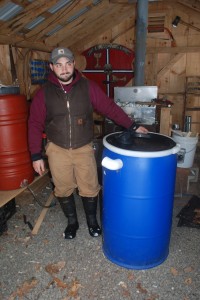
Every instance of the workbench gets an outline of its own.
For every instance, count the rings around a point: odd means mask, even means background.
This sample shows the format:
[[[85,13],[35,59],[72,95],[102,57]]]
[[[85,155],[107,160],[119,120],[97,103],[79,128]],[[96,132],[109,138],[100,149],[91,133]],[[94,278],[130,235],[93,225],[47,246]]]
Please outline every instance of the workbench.
[[[28,188],[24,187],[22,188],[21,188],[13,190],[1,190],[0,193],[0,207],[2,207],[11,200],[16,197],[22,193]],[[33,183],[32,181],[29,186],[31,187],[34,184],[40,180],[45,176],[48,174],[48,170],[41,176],[36,176],[34,180],[33,179]]]
[[[22,188],[16,189],[14,190],[0,191],[0,208],[2,207],[10,201],[18,196],[24,192],[27,188],[28,187],[24,187]],[[48,208],[43,208],[38,218],[35,223],[33,230],[32,229],[32,234],[37,234],[43,220],[47,212]],[[44,179],[45,176],[48,176],[48,170],[41,176],[36,176],[32,183],[30,183],[29,187],[31,187],[37,184],[38,185],[42,179]],[[45,204],[45,206],[49,206],[51,203],[54,197],[53,191],[48,198]],[[49,179],[50,181],[50,178]]]

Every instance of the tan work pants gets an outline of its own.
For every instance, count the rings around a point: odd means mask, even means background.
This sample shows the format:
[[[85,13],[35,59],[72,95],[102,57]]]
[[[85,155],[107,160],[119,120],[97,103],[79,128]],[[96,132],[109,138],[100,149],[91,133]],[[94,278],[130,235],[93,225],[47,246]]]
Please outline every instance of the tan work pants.
[[[85,197],[96,197],[100,189],[100,186],[98,182],[97,168],[92,143],[86,145],[80,148],[76,149],[65,149],[58,146],[51,142],[48,142],[46,149],[46,154],[48,157],[48,161],[53,180],[55,187],[54,192],[56,197],[65,197],[70,195],[73,193],[74,189],[78,187],[79,195]]]

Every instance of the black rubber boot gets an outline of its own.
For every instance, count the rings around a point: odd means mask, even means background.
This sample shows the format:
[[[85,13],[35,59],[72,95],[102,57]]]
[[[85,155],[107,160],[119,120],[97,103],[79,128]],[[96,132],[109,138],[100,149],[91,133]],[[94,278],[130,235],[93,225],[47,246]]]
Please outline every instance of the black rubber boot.
[[[73,194],[69,195],[71,196],[65,197],[58,197],[58,200],[63,211],[68,220],[68,225],[65,230],[63,234],[64,238],[67,239],[71,239],[75,238],[76,234],[77,229],[78,231],[79,226],[77,218],[76,208]]]
[[[99,226],[96,218],[97,206],[98,200],[98,196],[94,197],[82,197],[83,205],[86,216],[89,233],[92,237],[98,237],[100,234],[101,236],[101,230],[100,226]]]

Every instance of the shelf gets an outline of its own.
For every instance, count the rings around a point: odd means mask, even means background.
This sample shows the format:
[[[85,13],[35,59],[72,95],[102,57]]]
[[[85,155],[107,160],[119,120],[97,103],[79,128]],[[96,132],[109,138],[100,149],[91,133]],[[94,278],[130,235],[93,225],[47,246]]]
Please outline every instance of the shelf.
[[[199,94],[200,96],[200,77],[194,76],[189,76],[191,77],[186,77],[186,93],[189,94],[193,94],[197,95]]]
[[[0,207],[2,207],[8,202],[19,195],[27,189],[27,187],[22,187],[24,188],[21,188],[13,190],[1,190],[0,193]],[[34,185],[36,183],[42,179],[45,175],[48,175],[49,170],[46,170],[44,174],[41,176],[39,176],[39,175],[35,177],[34,181],[30,183],[30,186]]]
[[[189,111],[200,111],[200,107],[196,107],[192,108],[187,108],[184,110]]]
[[[186,122],[186,116],[189,115],[191,116],[191,120],[190,124],[191,124],[193,130],[199,132],[200,130],[200,122],[197,122],[200,118],[200,76],[188,76],[187,78],[186,76],[185,96],[184,118],[184,129],[186,128],[188,124]]]

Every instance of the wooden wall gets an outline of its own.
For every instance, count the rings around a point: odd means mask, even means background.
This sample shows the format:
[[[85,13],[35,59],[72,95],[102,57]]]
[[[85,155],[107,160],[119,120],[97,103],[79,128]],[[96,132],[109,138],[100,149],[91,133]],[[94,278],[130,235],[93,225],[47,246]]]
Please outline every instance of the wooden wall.
[[[170,4],[168,5],[159,3],[149,8],[149,16],[155,16],[164,15],[165,19],[164,28],[164,32],[152,33],[148,33],[147,40],[145,75],[145,85],[157,85],[159,92],[159,98],[164,98],[172,101],[174,104],[172,108],[172,123],[178,123],[182,128],[183,124],[185,105],[185,84],[187,76],[200,76],[200,32],[184,25],[180,24],[175,28],[172,27],[172,22],[177,14],[186,22],[191,23],[200,29],[200,22],[199,13],[190,9],[186,9],[182,6],[177,4]],[[128,18],[123,22],[94,39],[82,48],[71,49],[76,53],[76,65],[82,72],[86,65],[85,59],[80,53],[94,45],[105,43],[117,43],[134,50],[135,42],[135,16],[133,11],[133,16]],[[49,53],[14,48],[13,50],[18,80],[20,87],[22,93],[26,94],[27,99],[31,99],[38,86],[32,86],[30,80],[30,72],[29,63],[30,59],[49,59]],[[12,77],[9,56],[9,46],[0,46],[0,65],[2,70],[0,80],[0,84],[12,84]],[[198,123],[194,130],[200,132],[200,126]],[[194,112],[195,118],[198,118],[198,113]],[[133,82],[129,82],[129,87]]]

